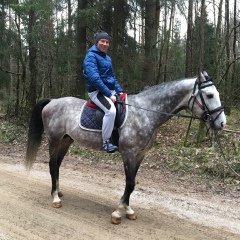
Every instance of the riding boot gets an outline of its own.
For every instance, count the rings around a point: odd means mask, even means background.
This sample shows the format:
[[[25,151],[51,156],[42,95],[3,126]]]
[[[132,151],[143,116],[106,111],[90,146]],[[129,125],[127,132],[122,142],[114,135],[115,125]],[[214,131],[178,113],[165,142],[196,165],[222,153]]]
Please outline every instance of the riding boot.
[[[108,153],[112,153],[118,150],[118,147],[112,144],[112,142],[111,144],[109,140],[108,140],[104,142],[102,148],[104,149],[102,150]]]

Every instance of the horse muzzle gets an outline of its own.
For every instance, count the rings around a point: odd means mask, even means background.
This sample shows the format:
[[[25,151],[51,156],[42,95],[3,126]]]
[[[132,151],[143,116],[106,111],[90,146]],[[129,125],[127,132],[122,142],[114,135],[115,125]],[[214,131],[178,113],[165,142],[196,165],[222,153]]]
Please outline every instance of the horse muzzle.
[[[209,122],[211,129],[216,130],[221,130],[225,128],[226,124],[226,117],[224,112],[224,108],[222,107],[218,107],[220,108],[214,109],[215,110],[209,112],[205,112],[204,115],[203,119],[208,122]]]

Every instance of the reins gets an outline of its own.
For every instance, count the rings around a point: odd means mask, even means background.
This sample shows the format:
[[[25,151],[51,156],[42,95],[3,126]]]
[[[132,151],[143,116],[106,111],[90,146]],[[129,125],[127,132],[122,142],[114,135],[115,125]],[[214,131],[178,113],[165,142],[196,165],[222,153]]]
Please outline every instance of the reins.
[[[119,100],[115,102],[119,103],[129,106],[139,109],[144,110],[149,112],[153,112],[159,114],[167,115],[169,116],[173,116],[185,118],[197,119],[204,120],[204,117],[200,117],[187,115],[181,114],[175,114],[163,112],[150,109],[142,108],[144,107],[135,106],[131,104],[124,103],[123,101],[119,101]]]
[[[221,142],[218,136],[217,131],[214,131],[214,135],[217,143],[219,147],[221,153],[223,157],[223,158],[225,161],[227,165],[232,172],[239,177],[240,177],[240,174],[239,174],[236,172],[228,161],[224,153]],[[240,162],[237,163],[240,164]]]

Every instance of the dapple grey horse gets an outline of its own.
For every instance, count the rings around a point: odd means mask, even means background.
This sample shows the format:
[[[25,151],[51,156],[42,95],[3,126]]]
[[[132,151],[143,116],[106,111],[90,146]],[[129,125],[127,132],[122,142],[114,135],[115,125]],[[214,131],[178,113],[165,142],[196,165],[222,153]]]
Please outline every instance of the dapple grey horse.
[[[147,151],[152,147],[160,126],[181,110],[189,108],[194,116],[210,123],[211,129],[220,130],[226,125],[226,118],[220,100],[218,91],[206,72],[201,72],[197,78],[182,79],[169,82],[165,82],[155,86],[150,87],[140,93],[128,96],[128,116],[124,125],[119,131],[119,151],[122,156],[126,180],[125,190],[116,209],[111,216],[112,223],[119,224],[124,213],[128,219],[135,220],[137,216],[129,204],[130,196],[134,189],[135,185],[135,178],[141,163]],[[44,130],[49,144],[49,150],[50,160],[49,164],[52,181],[52,188],[51,192],[53,199],[53,207],[57,208],[62,206],[60,198],[62,194],[59,189],[59,170],[61,163],[71,144],[75,141],[81,146],[93,149],[100,150],[102,145],[101,132],[90,131],[79,128],[79,111],[86,101],[84,100],[72,97],[65,97],[57,99],[44,99],[37,103],[33,111],[29,126],[26,156],[26,165],[30,169],[36,158],[37,152],[42,140],[42,134]]]

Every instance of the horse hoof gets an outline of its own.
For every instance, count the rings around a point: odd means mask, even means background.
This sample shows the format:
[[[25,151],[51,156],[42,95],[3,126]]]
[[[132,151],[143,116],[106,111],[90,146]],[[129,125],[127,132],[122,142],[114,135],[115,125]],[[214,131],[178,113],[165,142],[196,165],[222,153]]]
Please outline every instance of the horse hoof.
[[[111,218],[111,223],[117,225],[121,223],[121,217],[117,217],[113,216]]]
[[[137,215],[134,213],[132,214],[126,214],[126,218],[132,220],[136,220],[137,219]]]
[[[63,197],[63,193],[60,191],[59,190],[58,195],[59,197]]]
[[[61,201],[59,202],[53,202],[52,205],[53,208],[61,208],[62,206]]]

